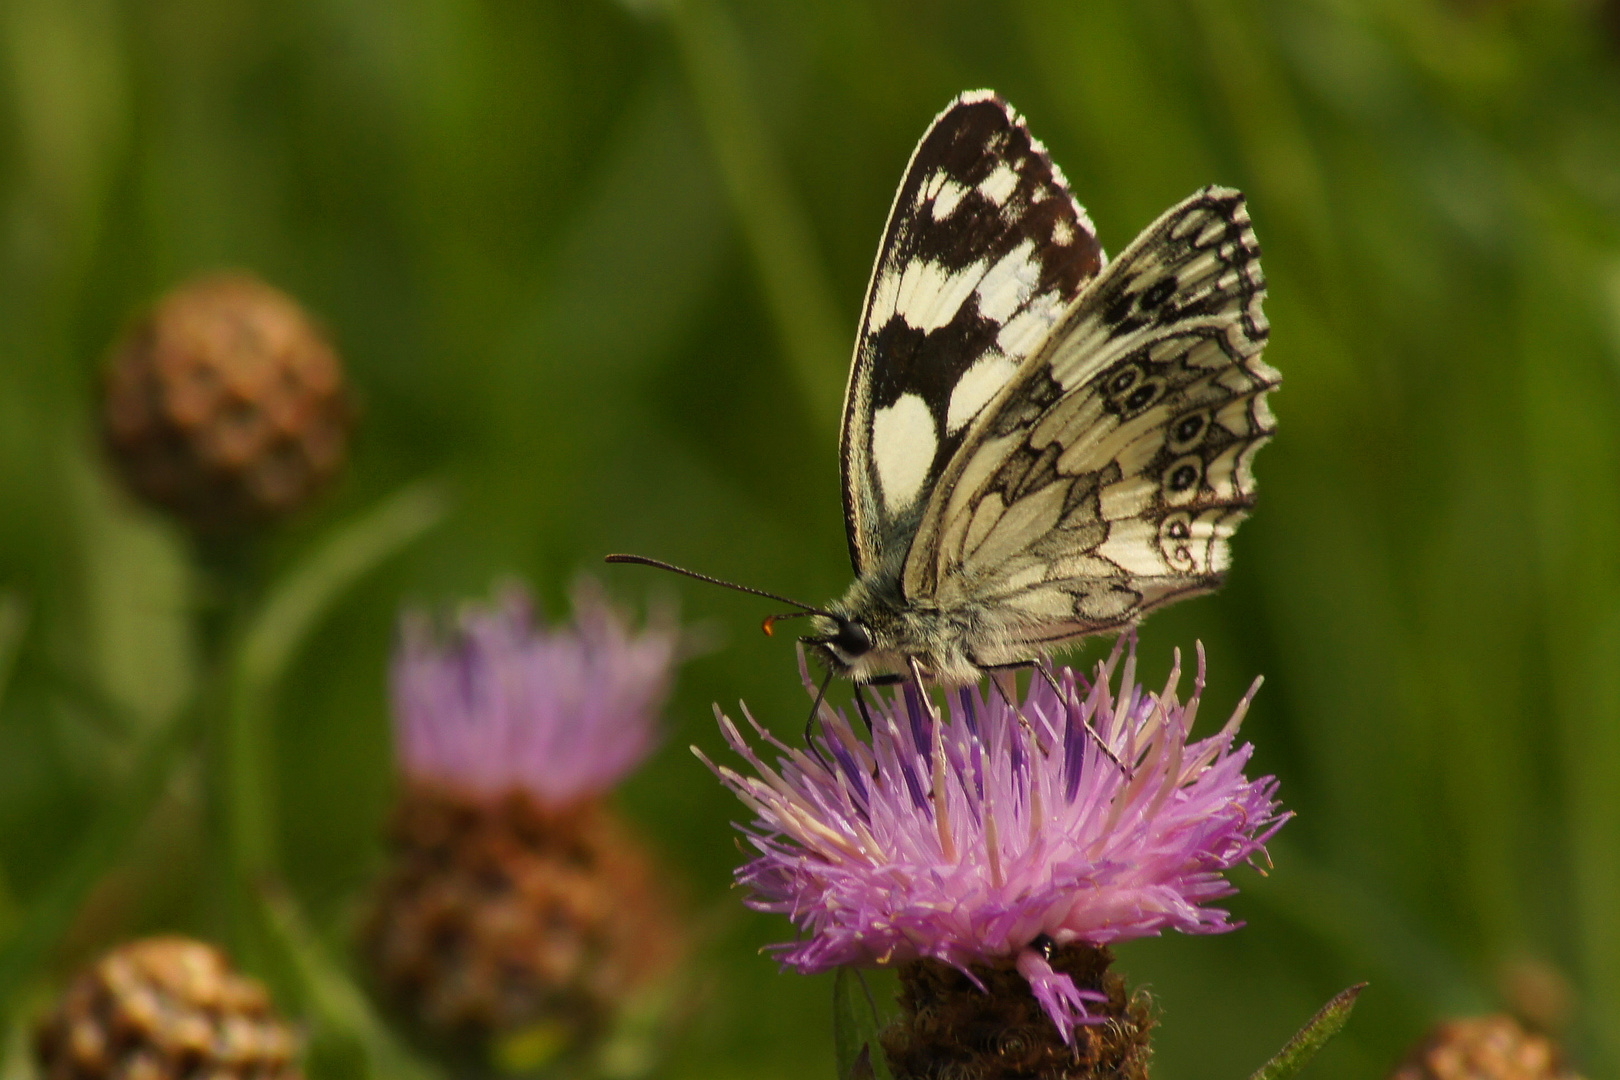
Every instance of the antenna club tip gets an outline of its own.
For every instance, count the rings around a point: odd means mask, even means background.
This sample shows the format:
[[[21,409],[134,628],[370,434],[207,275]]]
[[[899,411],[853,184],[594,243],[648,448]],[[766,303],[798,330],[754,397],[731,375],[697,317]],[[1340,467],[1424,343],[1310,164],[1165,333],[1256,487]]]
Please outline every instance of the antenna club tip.
[[[766,636],[774,636],[774,626],[777,616],[767,616],[762,621],[761,628]]]

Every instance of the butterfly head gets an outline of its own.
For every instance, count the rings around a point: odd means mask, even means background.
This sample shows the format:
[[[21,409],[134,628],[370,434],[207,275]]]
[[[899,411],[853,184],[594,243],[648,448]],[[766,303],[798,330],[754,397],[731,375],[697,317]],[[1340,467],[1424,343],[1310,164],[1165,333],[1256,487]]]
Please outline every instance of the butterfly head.
[[[870,621],[844,610],[850,599],[828,608],[820,608],[767,591],[744,586],[643,556],[616,554],[605,557],[607,562],[647,565],[739,591],[772,599],[792,605],[798,610],[767,617],[762,623],[766,635],[774,634],[774,624],[784,619],[811,618],[816,633],[799,639],[841,676],[860,679],[863,659],[873,656],[876,640]]]
[[[813,632],[798,640],[836,676],[864,684],[893,683],[920,671],[929,681],[952,687],[976,682],[981,672],[966,650],[962,627],[940,612],[904,602],[897,578],[892,572],[859,576],[844,598],[820,608],[774,593],[730,582],[643,556],[617,554],[606,557],[607,562],[647,565],[753,595],[761,596],[794,606],[797,610],[767,617],[762,624],[766,634],[774,634],[774,624],[785,619],[808,618]]]
[[[936,613],[905,602],[893,577],[881,573],[859,576],[845,595],[811,618],[813,633],[800,639],[811,654],[819,658],[836,676],[864,684],[892,683],[912,677],[915,667],[930,681],[957,686],[977,680],[978,670],[962,658]]]
[[[873,652],[874,642],[871,630],[862,622],[840,613],[831,612],[813,617],[816,633],[800,638],[801,642],[827,663],[832,670],[844,677],[855,677],[854,672],[864,665],[863,660]]]

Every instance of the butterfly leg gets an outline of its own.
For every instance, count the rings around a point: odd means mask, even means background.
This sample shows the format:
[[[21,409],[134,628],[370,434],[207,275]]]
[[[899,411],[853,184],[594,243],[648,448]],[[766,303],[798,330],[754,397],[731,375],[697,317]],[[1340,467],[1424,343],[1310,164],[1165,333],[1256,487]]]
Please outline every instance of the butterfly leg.
[[[819,687],[804,728],[804,740],[806,745],[830,770],[834,764],[826,758],[813,739],[815,725],[819,717],[820,710],[824,702],[826,694],[833,677],[833,673],[830,669]]]
[[[945,734],[941,716],[923,681],[922,669],[915,656],[907,656],[908,665],[917,689],[932,720],[930,754],[932,781],[932,810],[942,853],[947,861],[955,860],[954,830],[951,823],[946,783],[947,770]]]
[[[1132,772],[1107,744],[1088,719],[1083,725],[1087,733],[1106,757],[1126,775],[1127,779],[1131,778]],[[1032,666],[1043,676],[1060,701],[1067,702],[1068,698],[1048,667],[1038,662],[1032,662]]]
[[[874,735],[874,728],[871,716],[862,689],[862,684],[858,682],[854,684],[854,695],[858,710],[864,723],[869,736]]]
[[[907,659],[914,683],[923,703],[936,727],[940,722],[940,717],[936,707],[923,679],[922,671],[919,663],[915,657],[908,656]]]
[[[1052,689],[1060,702],[1067,702],[1067,696],[1047,666],[1033,660],[1013,664],[999,665],[984,668],[1004,700],[1017,714],[1021,724],[1034,735],[1032,727],[1013,701],[1006,688],[1002,686],[998,676],[1005,674],[1010,675],[1020,669],[1031,669],[1039,673]],[[1129,778],[1133,773],[1107,744],[1088,720],[1083,724],[1086,732],[1106,757]],[[1045,752],[1048,748],[1043,745],[1041,749]]]
[[[1049,748],[1022,711],[1017,702],[1016,670],[1033,665],[1027,663],[1021,663],[981,668],[988,674],[990,683],[996,690],[1003,701],[1014,713],[1020,725],[1028,734],[1043,754],[1049,752]],[[1010,689],[1003,680],[1003,676],[1012,681]]]

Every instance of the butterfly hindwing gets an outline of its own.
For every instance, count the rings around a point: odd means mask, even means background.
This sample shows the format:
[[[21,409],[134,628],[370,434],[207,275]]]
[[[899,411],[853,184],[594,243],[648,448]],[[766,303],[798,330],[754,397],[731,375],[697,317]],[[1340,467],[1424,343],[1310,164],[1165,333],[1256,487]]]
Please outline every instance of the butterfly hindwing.
[[[933,488],[962,443],[975,417],[1014,374],[1105,260],[1092,225],[1070,193],[1065,178],[1011,107],[987,90],[962,95],[936,119],[914,153],[892,207],[867,295],[846,397],[841,446],[846,524],[856,574],[905,553]]]
[[[1210,187],[1164,214],[1097,278],[975,420],[935,486],[905,562],[903,585],[907,601],[972,613],[979,630],[977,662],[991,664],[1029,659],[1042,645],[1126,624],[1155,606],[1217,585],[1229,562],[1228,538],[1253,503],[1252,457],[1275,429],[1265,398],[1279,377],[1260,357],[1269,330],[1261,309],[1265,288],[1254,234],[1240,193]]]

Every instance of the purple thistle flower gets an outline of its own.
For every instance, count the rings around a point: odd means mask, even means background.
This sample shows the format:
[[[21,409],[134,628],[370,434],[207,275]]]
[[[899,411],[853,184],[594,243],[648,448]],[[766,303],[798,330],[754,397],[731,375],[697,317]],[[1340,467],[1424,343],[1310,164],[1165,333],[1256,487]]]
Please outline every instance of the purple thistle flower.
[[[506,586],[491,605],[467,605],[449,633],[442,633],[420,611],[405,614],[392,670],[396,747],[404,770],[410,778],[488,796],[519,789],[553,806],[605,791],[640,763],[657,743],[659,714],[682,650],[681,635],[670,617],[657,618],[637,633],[591,582],[575,588],[573,626],[536,627],[532,602],[522,587]]]
[[[1257,854],[1289,815],[1280,811],[1273,777],[1250,781],[1242,773],[1253,747],[1233,742],[1258,680],[1219,733],[1188,742],[1204,683],[1204,652],[1191,699],[1179,702],[1180,655],[1164,690],[1154,695],[1135,683],[1135,644],[1122,641],[1090,682],[1066,667],[1054,672],[1063,697],[1039,677],[1016,712],[994,688],[954,690],[949,719],[937,726],[914,687],[878,699],[871,742],[858,737],[846,715],[825,707],[814,753],[788,747],[747,716],[757,735],[780,751],[775,769],[763,762],[729,719],[717,713],[726,740],[759,774],[751,777],[704,760],[756,815],[744,832],[760,854],[735,874],[751,890],[750,907],[789,915],[805,936],[777,948],[784,964],[809,974],[848,964],[888,964],[932,957],[972,975],[971,964],[1012,962],[1067,1042],[1077,1025],[1097,1021],[1087,1003],[1101,998],[1049,964],[1050,946],[1101,945],[1176,929],[1188,933],[1220,933],[1240,926],[1210,902],[1235,892],[1223,872]],[[1124,656],[1118,692],[1109,688]]]

